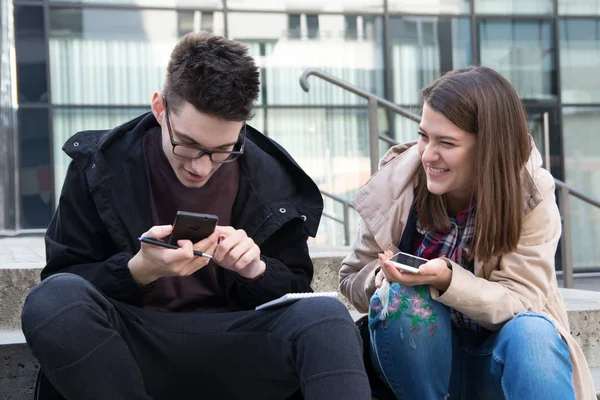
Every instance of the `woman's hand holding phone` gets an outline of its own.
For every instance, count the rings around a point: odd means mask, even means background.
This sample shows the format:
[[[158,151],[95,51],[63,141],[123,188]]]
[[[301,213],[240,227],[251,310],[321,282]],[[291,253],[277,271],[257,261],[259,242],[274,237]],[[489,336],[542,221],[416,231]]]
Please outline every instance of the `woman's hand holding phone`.
[[[146,286],[159,278],[167,276],[188,276],[207,265],[210,260],[208,258],[198,257],[193,254],[194,250],[198,250],[208,254],[212,254],[216,247],[220,232],[216,229],[210,236],[196,243],[186,240],[181,240],[177,241],[178,249],[168,249],[158,246],[142,243],[140,251],[129,261],[128,266],[135,281],[142,286]],[[141,236],[148,236],[160,239],[165,238],[170,235],[173,229],[172,225],[165,225],[161,226],[155,226]]]
[[[408,272],[403,271],[396,267],[393,263],[388,260],[394,256],[393,252],[387,250],[383,253],[379,253],[379,258],[381,271],[388,282],[396,282],[407,287],[419,285],[430,285],[442,291],[448,290],[452,276],[452,270],[448,268],[445,260],[439,258],[431,260],[419,266],[418,273]],[[379,281],[379,286],[381,285],[381,281]]]
[[[254,279],[264,274],[266,267],[265,263],[260,259],[261,253],[260,249],[251,238],[249,238],[244,230],[238,229],[228,226],[220,226],[216,228],[220,233],[220,240],[213,255],[214,261],[220,266],[226,269],[236,272],[241,276],[248,279]]]

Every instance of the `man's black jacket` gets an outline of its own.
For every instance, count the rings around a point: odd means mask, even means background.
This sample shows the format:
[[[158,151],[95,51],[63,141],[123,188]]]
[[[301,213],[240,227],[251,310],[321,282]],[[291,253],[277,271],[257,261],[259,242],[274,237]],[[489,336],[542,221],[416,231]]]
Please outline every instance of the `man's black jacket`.
[[[43,279],[53,274],[67,272],[82,276],[111,298],[138,305],[148,289],[140,287],[133,279],[127,266],[129,259],[141,248],[137,238],[152,226],[149,201],[149,188],[143,149],[143,136],[151,128],[158,125],[153,115],[148,113],[109,131],[86,131],[77,133],[66,142],[63,149],[72,159],[67,174],[57,210],[49,226],[45,237],[47,264],[41,274]],[[232,212],[232,226],[245,230],[260,248],[267,269],[263,276],[253,281],[243,279],[231,271],[219,269],[228,299],[233,306],[242,309],[249,309],[289,292],[309,292],[313,273],[313,265],[308,253],[307,238],[316,234],[323,207],[322,197],[317,187],[283,148],[248,125],[245,153],[240,159],[240,177],[239,188]]]

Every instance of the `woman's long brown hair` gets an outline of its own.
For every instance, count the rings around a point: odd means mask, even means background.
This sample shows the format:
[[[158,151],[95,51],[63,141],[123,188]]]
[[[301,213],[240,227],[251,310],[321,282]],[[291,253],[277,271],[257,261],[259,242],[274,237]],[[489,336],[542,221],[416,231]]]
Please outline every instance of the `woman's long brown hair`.
[[[509,82],[498,73],[488,67],[471,67],[448,72],[421,91],[422,101],[434,110],[442,114],[459,128],[477,135],[477,142],[475,154],[475,192],[476,220],[473,241],[470,245],[470,256],[484,262],[515,250],[521,233],[523,205],[521,182],[521,172],[529,157],[531,149],[525,110],[516,92]],[[449,226],[445,196],[434,195],[427,190],[425,170],[422,165],[419,169],[415,201],[420,222],[426,229],[439,229]]]

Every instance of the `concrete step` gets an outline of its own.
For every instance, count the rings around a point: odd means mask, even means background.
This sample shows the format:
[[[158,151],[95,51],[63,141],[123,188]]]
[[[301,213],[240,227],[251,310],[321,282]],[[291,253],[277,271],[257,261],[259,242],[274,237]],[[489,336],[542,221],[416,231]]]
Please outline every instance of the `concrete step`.
[[[33,399],[36,377],[39,366],[24,342],[24,337],[20,331],[0,331],[0,398],[3,400],[29,400]],[[600,389],[600,367],[591,368],[595,387]],[[596,397],[600,400],[600,391]]]
[[[37,373],[39,366],[37,362],[33,357],[20,330],[14,330],[10,331],[0,331],[0,399],[5,400],[30,400],[34,398],[34,390]]]
[[[44,264],[44,252],[42,239],[38,237],[27,237],[25,238],[0,238],[0,362],[0,391],[9,386],[3,383],[13,382],[12,386],[18,386],[20,391],[1,399],[30,399],[32,395],[21,397],[18,393],[28,392],[32,388],[36,365],[29,352],[20,333],[20,314],[23,302],[28,292],[39,280],[39,275]],[[572,289],[561,289],[567,308],[572,333],[582,348],[598,382],[596,387],[600,389],[600,292]],[[315,274],[312,285],[315,291],[336,291],[338,287],[338,272],[342,260],[349,252],[348,247],[338,248],[310,247],[315,267]],[[350,311],[355,312],[353,308],[346,302]]]
[[[560,289],[567,305],[571,331],[584,351],[590,366],[600,367],[600,292],[586,291],[574,289]],[[29,261],[21,263],[13,263],[11,268],[0,267],[0,330],[20,330],[20,314],[25,297],[30,290],[39,280],[41,265]],[[347,249],[327,249],[326,251],[318,250],[313,250],[313,257],[315,268],[315,274],[312,285],[315,291],[336,291],[338,287],[338,273],[341,261],[346,254]],[[354,309],[343,299],[350,310]]]

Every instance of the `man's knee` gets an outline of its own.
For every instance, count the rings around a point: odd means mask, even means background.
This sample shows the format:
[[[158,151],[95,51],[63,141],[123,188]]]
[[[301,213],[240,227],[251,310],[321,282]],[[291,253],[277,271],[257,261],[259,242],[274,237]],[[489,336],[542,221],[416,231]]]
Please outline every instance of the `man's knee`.
[[[297,327],[306,327],[321,323],[336,324],[341,324],[351,326],[355,326],[346,306],[337,299],[326,297],[315,297],[313,298],[306,298],[299,301],[293,305],[288,313],[290,319],[292,319]]]
[[[22,311],[21,318],[23,331],[26,337],[37,327],[56,313],[71,305],[76,304],[78,300],[84,299],[87,293],[92,289],[91,284],[84,279],[74,274],[63,273],[50,276],[33,288],[26,298]]]

